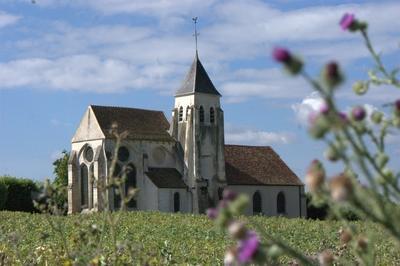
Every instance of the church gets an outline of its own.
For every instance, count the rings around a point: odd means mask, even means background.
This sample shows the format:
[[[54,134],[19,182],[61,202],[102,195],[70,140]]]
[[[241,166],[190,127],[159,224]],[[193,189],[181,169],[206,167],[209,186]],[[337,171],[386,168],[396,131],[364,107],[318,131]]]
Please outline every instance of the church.
[[[303,183],[270,146],[227,145],[224,140],[224,114],[220,102],[221,95],[212,83],[196,52],[194,60],[187,75],[176,93],[170,124],[162,111],[120,107],[89,105],[72,139],[72,147],[68,164],[68,214],[86,211],[100,211],[105,209],[118,210],[121,205],[121,198],[117,189],[111,187],[100,189],[106,186],[110,176],[125,176],[124,193],[131,187],[138,188],[137,196],[127,203],[127,210],[156,210],[164,212],[205,213],[206,209],[217,204],[221,198],[223,189],[227,188],[235,192],[247,194],[251,202],[245,212],[248,216],[254,214],[271,216],[306,217],[306,207]],[[116,137],[112,132],[116,125],[119,132],[125,132],[126,136],[117,147]],[[110,172],[113,155],[116,162],[113,175]]]

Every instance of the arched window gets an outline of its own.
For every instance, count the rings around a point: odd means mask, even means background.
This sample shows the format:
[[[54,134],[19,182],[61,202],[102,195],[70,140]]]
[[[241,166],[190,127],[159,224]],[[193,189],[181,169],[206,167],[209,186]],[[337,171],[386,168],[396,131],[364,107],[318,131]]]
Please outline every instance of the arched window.
[[[183,109],[182,105],[179,109],[179,116],[178,114],[179,118],[178,120],[181,121],[183,120]]]
[[[80,168],[81,178],[81,208],[87,208],[88,206],[88,169],[86,165],[84,164],[82,164]]]
[[[280,214],[285,214],[286,212],[286,207],[285,196],[283,192],[282,191],[278,193],[277,198],[277,213]]]
[[[128,195],[130,189],[136,188],[137,184],[136,183],[136,169],[134,165],[133,164],[129,164],[126,168],[126,172],[125,189],[125,195]],[[137,206],[136,200],[133,198],[128,202],[127,206],[130,208],[136,208]]]
[[[253,196],[253,214],[261,214],[262,212],[262,201],[260,192],[256,191]]]
[[[175,192],[174,195],[174,212],[179,212],[180,210],[180,196],[179,192]]]
[[[189,106],[187,106],[186,111],[185,121],[186,120],[188,120],[189,111],[189,109],[190,111]]]
[[[94,175],[94,164],[92,163],[89,170],[89,190],[90,188],[89,208],[93,208],[94,206],[94,184],[96,181]]]
[[[116,184],[113,184],[114,203],[114,210],[118,210],[121,206],[121,192]],[[114,169],[112,178],[116,180],[114,181],[118,181],[121,177],[120,175],[121,173],[121,168],[119,164],[117,163],[116,162]]]
[[[204,110],[203,106],[200,106],[199,115],[200,122],[204,122]]]
[[[215,121],[215,116],[214,109],[212,106],[210,109],[210,123],[214,123]]]

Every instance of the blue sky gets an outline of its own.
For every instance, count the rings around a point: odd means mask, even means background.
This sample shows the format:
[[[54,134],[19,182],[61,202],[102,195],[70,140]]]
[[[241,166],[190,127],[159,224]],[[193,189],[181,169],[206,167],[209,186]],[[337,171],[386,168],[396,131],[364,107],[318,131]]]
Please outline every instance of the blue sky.
[[[308,71],[316,75],[324,63],[333,59],[339,61],[346,72],[346,82],[340,89],[338,97],[344,110],[355,104],[367,102],[372,109],[400,97],[399,91],[387,88],[375,88],[362,98],[353,95],[351,85],[355,80],[366,77],[365,71],[373,66],[359,36],[340,30],[338,22],[344,12],[354,12],[358,17],[369,21],[372,40],[389,66],[399,65],[400,5],[398,1],[323,1],[195,0],[36,0],[35,5],[29,0],[0,0],[0,173],[42,180],[52,176],[52,163],[62,150],[70,148],[70,141],[83,114],[89,104],[123,106],[161,110],[170,118],[174,92],[184,77],[194,56],[194,46],[192,17],[199,16],[199,57],[222,96],[222,104],[225,112],[226,142],[232,144],[271,145],[302,179],[309,161],[315,158],[322,158],[324,144],[310,140],[305,122],[307,114],[318,106],[319,99],[302,79],[288,77],[270,57],[271,49],[276,45],[287,46],[305,59]],[[400,155],[400,142],[398,137],[392,136],[390,142],[391,154],[394,159]],[[337,167],[329,166],[335,172]]]

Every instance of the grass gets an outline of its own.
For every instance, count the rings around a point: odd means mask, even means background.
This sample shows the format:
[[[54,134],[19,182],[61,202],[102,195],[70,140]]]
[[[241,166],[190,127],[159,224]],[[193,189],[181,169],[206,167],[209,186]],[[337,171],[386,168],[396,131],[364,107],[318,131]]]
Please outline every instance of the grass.
[[[124,250],[118,250],[122,261],[127,252],[133,252],[136,260],[141,264],[145,262],[156,265],[168,263],[214,265],[222,264],[224,253],[231,243],[224,233],[215,229],[212,223],[205,216],[186,214],[171,214],[155,212],[127,212],[121,214],[119,221],[116,226],[116,233],[119,245],[125,241],[134,244]],[[13,212],[0,212],[0,265],[2,256],[6,256],[13,263],[27,264],[33,262],[44,265],[46,260],[50,265],[65,262],[62,246],[63,239],[50,228],[45,215]],[[335,249],[339,242],[337,233],[341,225],[338,221],[316,221],[300,219],[273,218],[261,217],[242,217],[248,223],[255,224],[265,232],[281,237],[294,247],[311,255],[315,254],[327,248],[333,249],[337,254],[346,251]],[[113,250],[110,228],[105,227],[103,237],[95,236],[93,223],[101,230],[102,213],[75,215],[64,217],[48,217],[56,224],[61,226],[65,233],[65,238],[72,253],[79,252],[90,254],[95,254],[96,246],[103,240],[107,247],[103,252],[111,254]],[[360,231],[375,239],[378,244],[374,247],[376,251],[377,265],[400,265],[399,247],[389,240],[388,235],[379,227],[373,223],[355,222],[353,224],[359,227]],[[97,260],[101,261],[101,256],[96,256]],[[282,261],[288,262],[287,258]]]

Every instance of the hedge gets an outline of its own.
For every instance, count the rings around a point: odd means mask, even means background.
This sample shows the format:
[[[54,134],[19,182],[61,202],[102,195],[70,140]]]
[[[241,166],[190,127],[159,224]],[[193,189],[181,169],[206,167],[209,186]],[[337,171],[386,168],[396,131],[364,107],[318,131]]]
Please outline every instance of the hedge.
[[[0,210],[18,211],[31,212],[35,212],[36,210],[34,207],[32,199],[32,194],[38,192],[38,188],[36,184],[32,180],[28,179],[23,179],[10,176],[0,176]]]

